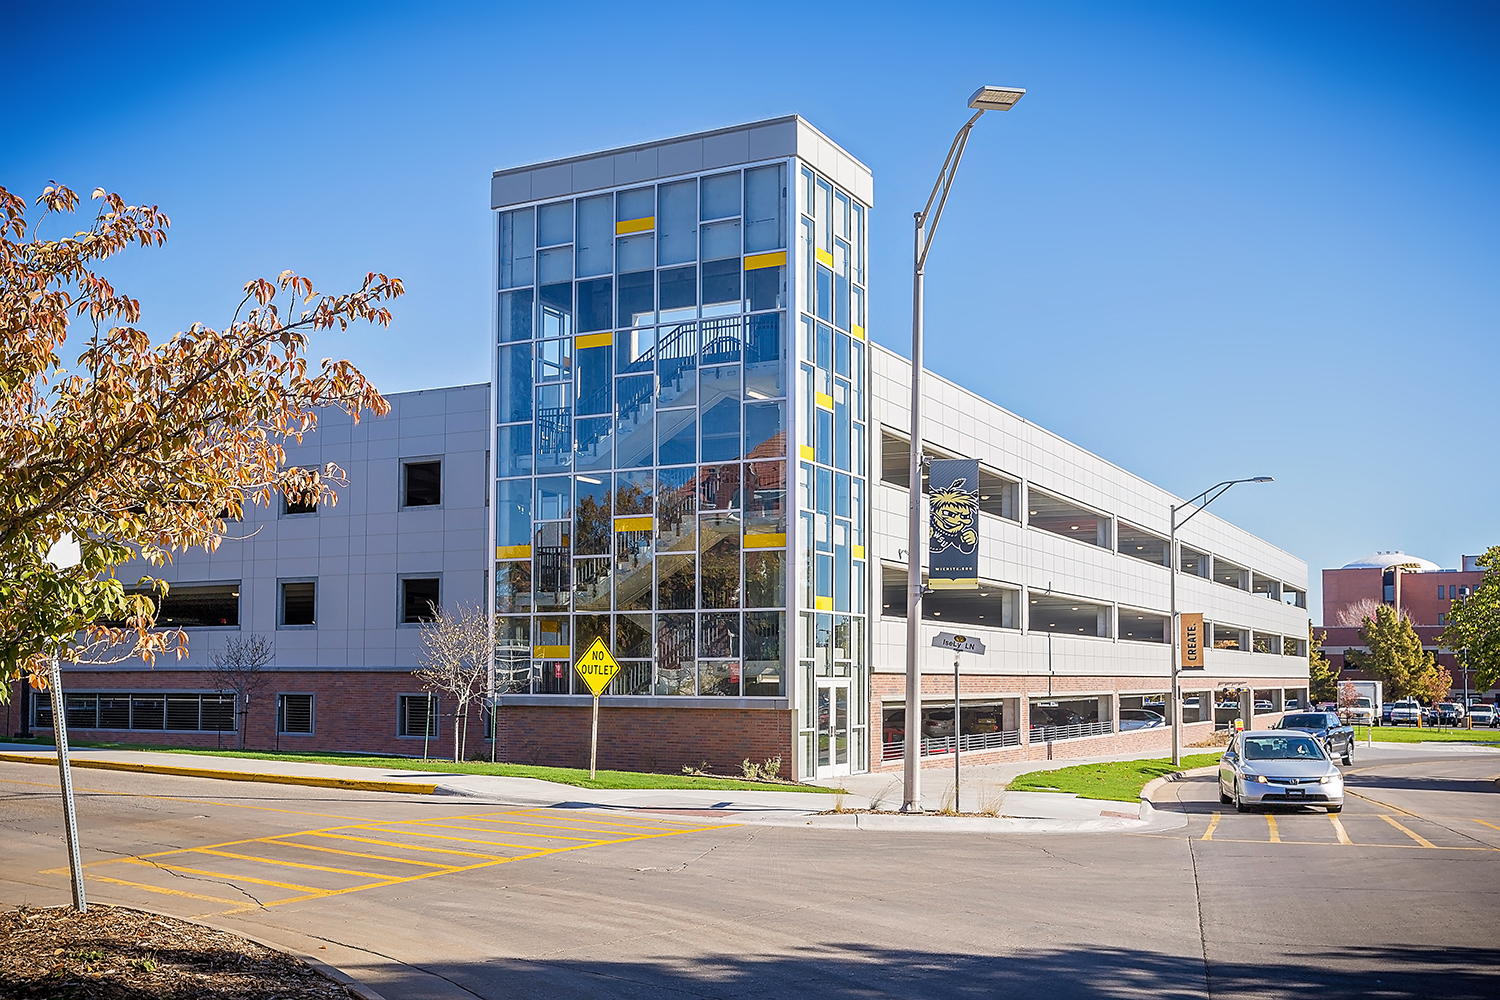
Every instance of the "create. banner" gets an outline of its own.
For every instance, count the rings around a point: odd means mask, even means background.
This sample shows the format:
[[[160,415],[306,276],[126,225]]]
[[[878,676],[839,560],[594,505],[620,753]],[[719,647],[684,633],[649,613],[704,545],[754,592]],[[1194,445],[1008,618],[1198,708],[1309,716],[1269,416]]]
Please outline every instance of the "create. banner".
[[[978,534],[979,483],[978,461],[971,459],[932,460],[929,467],[929,586],[934,589],[976,589],[978,585]]]

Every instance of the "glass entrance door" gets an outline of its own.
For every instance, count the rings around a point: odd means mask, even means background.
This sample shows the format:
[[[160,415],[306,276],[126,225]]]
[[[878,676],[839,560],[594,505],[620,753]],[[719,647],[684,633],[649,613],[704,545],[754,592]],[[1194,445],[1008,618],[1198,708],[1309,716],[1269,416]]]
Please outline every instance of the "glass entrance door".
[[[850,685],[848,680],[819,681],[817,689],[817,773],[819,777],[850,774]]]

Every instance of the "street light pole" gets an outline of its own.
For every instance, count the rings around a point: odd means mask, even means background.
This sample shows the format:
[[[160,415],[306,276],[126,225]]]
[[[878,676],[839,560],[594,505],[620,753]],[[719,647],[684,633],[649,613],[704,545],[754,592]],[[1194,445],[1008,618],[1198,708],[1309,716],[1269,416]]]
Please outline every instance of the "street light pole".
[[[914,213],[912,356],[912,384],[910,428],[908,528],[908,581],[906,655],[906,700],[904,746],[904,784],[902,812],[922,812],[920,800],[920,751],[921,689],[918,653],[922,597],[921,568],[922,525],[920,521],[922,481],[921,418],[923,357],[923,298],[925,263],[971,129],[987,110],[1008,110],[1026,93],[1022,88],[981,87],[970,99],[967,106],[976,111],[954,138],[939,176],[922,211]]]
[[[1235,485],[1246,482],[1267,483],[1274,481],[1272,477],[1264,476],[1221,482],[1183,503],[1170,506],[1169,554],[1170,652],[1171,700],[1171,745],[1173,766],[1179,766],[1181,762],[1181,715],[1180,668],[1178,646],[1180,630],[1178,616],[1176,579],[1180,566],[1176,535],[1178,529]],[[1195,504],[1197,508],[1179,523],[1178,512]]]

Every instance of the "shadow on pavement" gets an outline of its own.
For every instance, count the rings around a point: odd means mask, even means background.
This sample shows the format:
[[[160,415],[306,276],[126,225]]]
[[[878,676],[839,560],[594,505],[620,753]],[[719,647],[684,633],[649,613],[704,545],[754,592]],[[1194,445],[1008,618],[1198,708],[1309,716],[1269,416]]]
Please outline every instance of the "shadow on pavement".
[[[1494,780],[1448,777],[1434,777],[1355,773],[1346,776],[1346,785],[1357,788],[1410,790],[1448,792],[1496,793],[1500,788]]]
[[[1461,954],[1417,948],[1370,947],[1287,955],[1275,964],[1215,964],[1206,979],[1201,956],[1083,946],[1030,951],[1003,957],[883,948],[862,944],[809,946],[789,955],[742,955],[690,960],[642,958],[636,961],[526,960],[497,959],[477,965],[431,966],[425,969],[480,997],[816,997],[832,1000],[879,998],[1113,998],[1136,997],[1167,998],[1256,996],[1316,1000],[1344,997],[1427,998],[1438,996],[1455,1000],[1494,998],[1500,991],[1500,949],[1466,950]],[[397,977],[370,983],[390,998],[418,994],[422,987]],[[755,940],[745,938],[745,951],[754,952]],[[1197,942],[1183,942],[1195,953]]]

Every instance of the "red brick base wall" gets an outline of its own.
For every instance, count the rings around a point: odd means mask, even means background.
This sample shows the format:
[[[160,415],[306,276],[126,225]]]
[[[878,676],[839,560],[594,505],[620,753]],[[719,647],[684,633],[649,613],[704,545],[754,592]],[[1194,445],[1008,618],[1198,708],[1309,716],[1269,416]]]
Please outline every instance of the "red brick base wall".
[[[605,699],[601,704],[599,728],[598,767],[676,774],[685,765],[700,767],[706,761],[708,770],[722,774],[740,774],[742,760],[762,761],[781,756],[783,777],[793,773],[792,712],[783,710],[631,708],[611,707]],[[502,758],[511,762],[573,767],[588,767],[591,709],[586,707],[503,706],[499,711],[499,751]]]
[[[377,753],[422,757],[423,738],[398,736],[398,697],[424,694],[419,683],[404,672],[344,671],[277,671],[251,701],[244,720],[246,750]],[[781,710],[637,708],[615,707],[601,701],[598,763],[600,767],[676,773],[685,765],[700,766],[706,761],[715,773],[739,774],[743,759],[783,758],[782,775],[793,774],[792,712]],[[592,714],[589,707],[507,706],[500,708],[498,759],[510,762],[587,768]],[[159,669],[142,671],[66,671],[63,682],[66,693],[211,693],[214,689],[205,672]],[[237,748],[241,734],[150,730],[98,730],[69,727],[71,740],[201,748]],[[307,735],[276,734],[278,694],[313,694],[313,734]],[[426,752],[434,758],[454,758],[454,700],[439,695],[437,736],[427,741]],[[476,704],[469,712],[464,756],[486,758],[491,754],[481,707]]]

